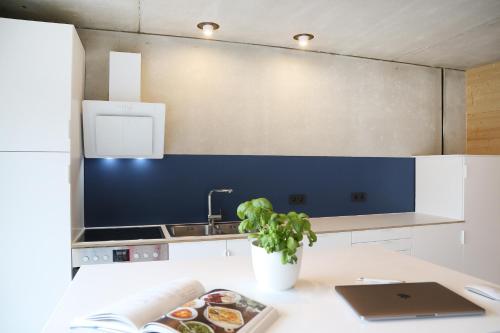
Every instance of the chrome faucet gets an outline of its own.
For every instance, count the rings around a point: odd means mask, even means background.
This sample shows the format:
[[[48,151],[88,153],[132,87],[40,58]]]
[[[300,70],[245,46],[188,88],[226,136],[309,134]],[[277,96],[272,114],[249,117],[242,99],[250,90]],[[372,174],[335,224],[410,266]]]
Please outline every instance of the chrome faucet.
[[[213,192],[222,193],[232,193],[233,189],[214,189],[209,192],[208,197],[208,215],[209,229],[210,233],[214,233],[216,229],[215,222],[217,220],[221,220],[223,215],[219,214],[213,214],[212,211],[212,202],[211,197]]]

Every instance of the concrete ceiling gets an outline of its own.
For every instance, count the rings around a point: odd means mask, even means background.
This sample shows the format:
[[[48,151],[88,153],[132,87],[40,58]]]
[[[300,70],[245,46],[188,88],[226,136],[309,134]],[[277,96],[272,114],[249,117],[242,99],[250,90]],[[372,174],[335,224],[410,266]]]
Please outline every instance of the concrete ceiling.
[[[191,37],[203,37],[196,27],[197,22],[212,21],[219,23],[221,27],[212,38],[219,40],[296,48],[298,47],[292,36],[298,33],[311,33],[316,36],[308,48],[312,50],[450,68],[464,69],[500,60],[500,0],[275,0],[1,0],[0,5],[0,16],[56,22],[72,23],[79,28],[99,29]]]

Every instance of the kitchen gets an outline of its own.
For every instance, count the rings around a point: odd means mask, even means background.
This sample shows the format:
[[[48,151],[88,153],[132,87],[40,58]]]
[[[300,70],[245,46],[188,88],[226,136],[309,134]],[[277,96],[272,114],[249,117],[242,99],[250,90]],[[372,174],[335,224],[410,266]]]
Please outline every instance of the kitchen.
[[[0,6],[0,169],[0,230],[5,239],[0,248],[5,255],[2,276],[2,319],[6,332],[19,330],[55,332],[68,330],[71,320],[163,280],[192,276],[209,288],[230,288],[277,308],[279,318],[269,332],[300,331],[293,302],[321,294],[316,306],[333,307],[320,318],[312,312],[305,315],[317,331],[328,331],[324,317],[334,317],[340,331],[403,331],[419,330],[492,331],[500,329],[500,304],[464,290],[468,284],[500,284],[498,257],[500,165],[499,126],[499,2],[445,1],[439,5],[410,1],[403,5],[381,0],[368,5],[338,1],[276,3],[236,1],[232,4],[150,0],[50,2],[5,0]],[[252,268],[252,248],[246,234],[239,231],[238,205],[261,196],[270,200],[273,212],[305,212],[318,241],[306,247],[296,288],[276,294],[259,290]],[[383,324],[362,321],[332,288],[339,284],[352,284],[361,276],[415,282],[436,281],[486,309],[486,316],[398,321]],[[29,305],[19,299],[21,295],[33,295]],[[217,266],[223,274],[201,272]]]

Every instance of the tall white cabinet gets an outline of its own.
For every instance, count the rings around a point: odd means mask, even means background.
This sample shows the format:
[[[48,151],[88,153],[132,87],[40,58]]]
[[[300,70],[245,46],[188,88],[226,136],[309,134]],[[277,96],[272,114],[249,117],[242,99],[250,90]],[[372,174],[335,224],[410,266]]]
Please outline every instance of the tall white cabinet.
[[[75,29],[69,25],[6,19],[0,18],[0,234],[2,238],[0,245],[2,272],[0,276],[0,321],[4,332],[40,332],[45,322],[71,280],[71,241],[83,226],[83,167],[81,133],[81,102],[83,98],[84,66],[84,51]]]
[[[464,272],[500,284],[500,247],[499,243],[500,231],[500,156],[446,155],[448,156],[424,156],[416,158],[416,212],[464,219],[463,233],[458,230],[445,236],[455,238],[460,237],[463,244],[462,262],[456,261],[455,266],[461,266]],[[431,254],[429,249],[422,248],[423,256]],[[431,234],[426,237],[436,237]]]

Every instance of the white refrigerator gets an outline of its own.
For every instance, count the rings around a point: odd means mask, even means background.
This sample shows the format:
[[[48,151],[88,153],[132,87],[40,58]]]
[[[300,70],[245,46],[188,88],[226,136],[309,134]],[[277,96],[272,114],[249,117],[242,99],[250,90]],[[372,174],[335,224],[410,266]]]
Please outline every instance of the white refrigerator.
[[[0,18],[0,92],[0,251],[2,255],[0,281],[0,320],[3,332],[40,332],[71,279],[71,242],[83,225],[83,165],[81,135],[81,102],[83,98],[84,68],[85,53],[73,25],[16,20]]]

